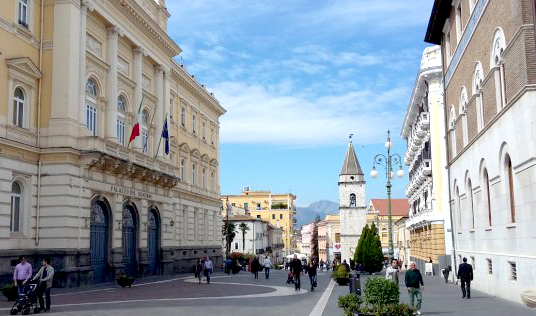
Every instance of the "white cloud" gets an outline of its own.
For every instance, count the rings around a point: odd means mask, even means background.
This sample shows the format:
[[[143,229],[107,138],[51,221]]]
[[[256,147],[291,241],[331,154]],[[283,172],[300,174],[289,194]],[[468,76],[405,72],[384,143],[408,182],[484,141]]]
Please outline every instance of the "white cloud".
[[[311,100],[289,94],[279,94],[268,91],[265,87],[237,82],[227,82],[216,85],[214,90],[220,102],[225,105],[228,112],[221,119],[221,142],[226,143],[255,144],[268,144],[286,146],[315,146],[328,145],[345,140],[349,133],[353,133],[358,136],[359,143],[371,143],[379,141],[387,127],[395,130],[399,128],[400,110],[390,105],[394,102],[399,103],[407,98],[407,87],[397,87],[384,91],[374,91],[370,90],[356,91]]]

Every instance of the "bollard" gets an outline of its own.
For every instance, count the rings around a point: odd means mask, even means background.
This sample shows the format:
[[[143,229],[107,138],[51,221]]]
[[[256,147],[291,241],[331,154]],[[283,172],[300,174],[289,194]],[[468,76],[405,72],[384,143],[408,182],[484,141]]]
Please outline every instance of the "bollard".
[[[350,293],[353,294],[361,295],[360,277],[358,273],[355,271],[351,271],[349,274],[349,285]]]

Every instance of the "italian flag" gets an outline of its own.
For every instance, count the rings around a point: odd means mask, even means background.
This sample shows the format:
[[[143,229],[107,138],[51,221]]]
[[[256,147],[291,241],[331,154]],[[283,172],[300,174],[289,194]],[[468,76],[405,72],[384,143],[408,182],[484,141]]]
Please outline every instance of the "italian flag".
[[[142,96],[142,100],[140,103],[138,111],[136,117],[135,122],[136,122],[134,126],[129,140],[129,144],[128,145],[138,136],[140,135],[140,129],[139,118],[143,101],[143,97]]]

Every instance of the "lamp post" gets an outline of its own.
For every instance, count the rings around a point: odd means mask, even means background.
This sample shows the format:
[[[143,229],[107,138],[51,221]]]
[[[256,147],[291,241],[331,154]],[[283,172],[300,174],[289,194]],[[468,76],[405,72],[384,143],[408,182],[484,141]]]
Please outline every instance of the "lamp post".
[[[227,196],[226,201],[226,221],[225,225],[226,241],[226,252],[225,250],[226,256],[226,260],[229,256],[230,248],[230,238],[229,229],[228,224],[229,226],[229,213],[231,208]]]
[[[401,157],[397,154],[391,154],[392,144],[390,137],[390,132],[388,129],[387,134],[387,140],[385,144],[385,147],[387,151],[387,155],[379,154],[374,157],[373,166],[370,175],[373,179],[378,177],[378,172],[376,169],[376,165],[380,165],[385,167],[386,173],[385,172],[387,183],[386,183],[388,202],[388,215],[389,237],[389,245],[388,254],[390,260],[394,259],[393,232],[392,222],[391,205],[391,179],[395,179],[395,174],[393,170],[393,163],[398,166],[398,170],[396,175],[401,178],[404,176],[404,171],[401,164]]]

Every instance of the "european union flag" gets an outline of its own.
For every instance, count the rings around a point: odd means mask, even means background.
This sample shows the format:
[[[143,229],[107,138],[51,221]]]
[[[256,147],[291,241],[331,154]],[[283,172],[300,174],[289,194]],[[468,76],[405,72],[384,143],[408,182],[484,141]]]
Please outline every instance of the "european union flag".
[[[168,155],[169,153],[169,137],[167,119],[167,114],[166,116],[163,128],[161,137],[164,139],[165,143],[165,154]]]

